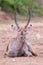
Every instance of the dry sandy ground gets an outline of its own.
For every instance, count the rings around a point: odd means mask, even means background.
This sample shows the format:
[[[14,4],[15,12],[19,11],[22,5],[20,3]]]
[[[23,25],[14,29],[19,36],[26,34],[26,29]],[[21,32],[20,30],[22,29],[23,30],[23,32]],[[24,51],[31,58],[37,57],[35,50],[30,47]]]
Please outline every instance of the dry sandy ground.
[[[6,47],[8,43],[11,38],[16,37],[16,33],[15,35],[16,31],[13,32],[10,28],[10,25],[2,24],[0,24],[0,65],[43,65],[43,23],[32,23],[33,26],[31,30],[29,31],[28,32],[27,37],[27,41],[29,41],[32,45],[32,49],[33,47],[34,52],[36,52],[38,56],[36,57],[32,56],[29,52],[29,55],[31,55],[31,57],[19,57],[17,58],[18,57],[14,58],[7,58],[9,57],[4,58],[4,54],[6,49]]]

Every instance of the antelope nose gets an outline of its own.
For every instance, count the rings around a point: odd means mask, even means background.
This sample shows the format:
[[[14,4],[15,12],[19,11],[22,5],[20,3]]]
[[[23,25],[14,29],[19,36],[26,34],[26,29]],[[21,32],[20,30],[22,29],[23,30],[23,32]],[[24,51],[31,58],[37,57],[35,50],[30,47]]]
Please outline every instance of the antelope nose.
[[[21,35],[23,35],[23,32],[21,32]]]

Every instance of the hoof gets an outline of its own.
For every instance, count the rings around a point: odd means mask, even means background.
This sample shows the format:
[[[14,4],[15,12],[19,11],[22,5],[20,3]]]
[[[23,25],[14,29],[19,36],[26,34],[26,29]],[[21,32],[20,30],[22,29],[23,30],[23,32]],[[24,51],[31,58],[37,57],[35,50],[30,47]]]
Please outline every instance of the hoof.
[[[33,56],[37,56],[37,54],[32,52],[32,54]]]
[[[32,54],[33,56],[37,56],[37,54]]]

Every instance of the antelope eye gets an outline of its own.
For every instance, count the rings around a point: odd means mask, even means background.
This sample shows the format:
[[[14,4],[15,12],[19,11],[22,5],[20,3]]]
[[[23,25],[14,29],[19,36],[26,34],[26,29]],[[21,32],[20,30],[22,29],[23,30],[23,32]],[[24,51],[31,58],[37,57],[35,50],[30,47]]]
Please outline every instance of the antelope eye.
[[[27,31],[26,29],[25,32]]]

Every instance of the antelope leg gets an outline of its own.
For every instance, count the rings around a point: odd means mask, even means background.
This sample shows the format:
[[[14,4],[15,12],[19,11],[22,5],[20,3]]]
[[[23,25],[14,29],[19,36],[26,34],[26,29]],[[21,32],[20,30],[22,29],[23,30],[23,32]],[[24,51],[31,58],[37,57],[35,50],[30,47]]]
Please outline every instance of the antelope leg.
[[[37,56],[37,54],[33,52],[32,48],[30,44],[31,43],[26,42],[24,45],[23,50],[26,52],[24,53],[28,55],[28,52],[31,52],[33,56]]]
[[[5,58],[7,54],[8,48],[9,45],[7,45],[6,51],[4,55],[4,59]]]
[[[38,55],[34,52],[33,51],[31,46],[30,43],[26,43],[28,48],[28,51],[32,53],[33,56],[37,56]]]

